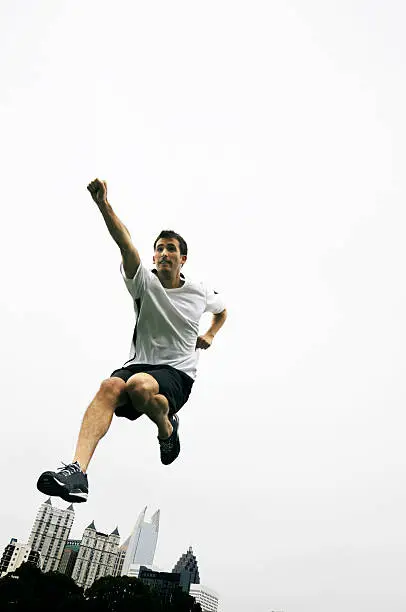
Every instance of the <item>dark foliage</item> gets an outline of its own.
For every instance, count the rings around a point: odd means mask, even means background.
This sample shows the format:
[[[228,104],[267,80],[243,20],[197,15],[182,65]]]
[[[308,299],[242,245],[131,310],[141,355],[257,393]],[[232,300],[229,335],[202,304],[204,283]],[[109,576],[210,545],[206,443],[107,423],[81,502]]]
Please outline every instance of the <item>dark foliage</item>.
[[[14,572],[3,577],[0,581],[0,611],[5,612],[12,611],[21,612],[33,612],[47,610],[58,612],[67,610],[65,604],[68,600],[71,605],[76,601],[79,605],[83,599],[83,589],[77,586],[71,578],[56,572],[42,573],[39,569],[28,564],[24,564]]]
[[[179,588],[174,591],[170,602],[162,600],[157,593],[136,578],[122,577],[105,577],[98,580],[85,592],[70,578],[57,572],[42,573],[39,569],[25,563],[14,572],[7,575],[0,579],[0,608],[1,612],[79,612],[201,612],[201,608],[192,597],[186,594]]]
[[[85,608],[91,612],[125,612],[130,609],[135,611],[144,612],[161,612],[160,601],[154,595],[147,586],[137,579],[124,576],[122,577],[109,577],[98,579],[86,592],[85,596],[87,607]]]

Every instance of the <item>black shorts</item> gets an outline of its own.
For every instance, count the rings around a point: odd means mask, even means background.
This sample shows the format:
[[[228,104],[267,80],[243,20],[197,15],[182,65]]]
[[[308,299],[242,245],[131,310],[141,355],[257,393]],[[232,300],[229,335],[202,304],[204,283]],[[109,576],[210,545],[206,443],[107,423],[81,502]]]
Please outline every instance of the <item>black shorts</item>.
[[[185,404],[189,397],[194,381],[192,378],[183,372],[168,365],[131,364],[114,371],[110,376],[113,377],[118,377],[126,382],[133,375],[139,373],[146,373],[150,375],[158,382],[159,388],[159,393],[165,396],[169,404],[169,415],[174,414]],[[126,394],[125,398],[120,403],[115,410],[115,415],[134,420],[143,415],[133,407],[130,397]]]

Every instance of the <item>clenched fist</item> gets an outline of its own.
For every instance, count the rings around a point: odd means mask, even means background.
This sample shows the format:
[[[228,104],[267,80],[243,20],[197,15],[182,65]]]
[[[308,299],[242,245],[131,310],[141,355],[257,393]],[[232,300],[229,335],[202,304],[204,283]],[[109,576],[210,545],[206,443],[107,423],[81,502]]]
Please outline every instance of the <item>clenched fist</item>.
[[[211,346],[214,337],[213,334],[207,333],[203,335],[202,335],[197,338],[196,347],[196,349],[201,349],[205,350]]]
[[[92,196],[93,199],[96,203],[99,206],[107,203],[107,183],[97,178],[91,182],[87,187],[88,190]]]

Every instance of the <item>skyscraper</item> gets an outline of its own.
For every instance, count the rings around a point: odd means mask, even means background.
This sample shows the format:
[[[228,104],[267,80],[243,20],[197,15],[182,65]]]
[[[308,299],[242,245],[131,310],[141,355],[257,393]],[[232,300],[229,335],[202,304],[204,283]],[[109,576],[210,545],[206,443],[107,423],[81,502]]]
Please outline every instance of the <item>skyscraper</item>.
[[[180,585],[185,592],[189,594],[190,583],[199,584],[200,580],[197,562],[197,560],[193,552],[192,547],[189,547],[188,551],[180,557],[180,558],[173,569],[172,572],[181,574]]]
[[[72,577],[78,585],[87,588],[91,586],[95,580],[104,576],[113,574],[117,556],[120,536],[117,528],[109,535],[97,531],[93,521],[85,530],[81,542],[78,554],[72,574]]]
[[[125,553],[121,575],[128,575],[130,570],[130,566],[134,564],[149,566],[153,564],[157,541],[158,538],[160,513],[159,508],[152,517],[150,522],[145,521],[145,516],[147,508],[146,506],[138,518],[133,531],[129,539],[127,549]]]
[[[74,511],[72,503],[68,508],[64,510],[53,507],[50,498],[40,506],[29,538],[28,545],[34,550],[40,552],[42,560],[42,565],[41,569],[46,572],[49,571],[56,571],[58,566],[74,520]]]
[[[24,563],[28,563],[37,567],[40,567],[40,554],[38,551],[34,551],[27,545],[18,543],[17,539],[12,538],[10,542],[6,547],[0,561],[0,578],[7,573],[14,571]]]

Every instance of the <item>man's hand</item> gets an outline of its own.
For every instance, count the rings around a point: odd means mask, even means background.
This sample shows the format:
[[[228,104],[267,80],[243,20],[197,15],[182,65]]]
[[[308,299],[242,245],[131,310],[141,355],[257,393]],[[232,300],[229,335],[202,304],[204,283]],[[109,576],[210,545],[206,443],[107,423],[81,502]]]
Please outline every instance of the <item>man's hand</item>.
[[[203,335],[198,337],[197,340],[196,345],[196,349],[204,349],[204,350],[210,347],[212,343],[214,336],[214,335],[210,333],[207,333]]]
[[[107,183],[98,179],[94,179],[87,187],[87,188],[96,204],[99,206],[107,203]]]

